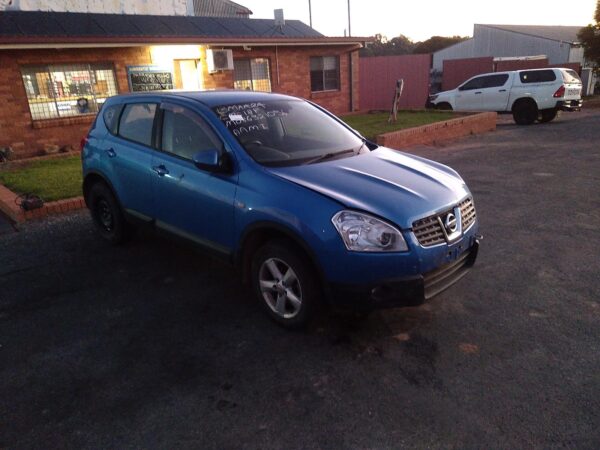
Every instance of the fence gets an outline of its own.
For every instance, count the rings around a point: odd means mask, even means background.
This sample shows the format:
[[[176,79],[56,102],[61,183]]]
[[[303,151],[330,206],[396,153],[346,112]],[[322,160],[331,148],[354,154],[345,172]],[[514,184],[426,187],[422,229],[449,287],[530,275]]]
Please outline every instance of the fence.
[[[415,109],[424,108],[428,97],[429,87],[429,74],[431,63],[431,54],[411,55],[364,57],[360,59],[360,110],[386,110],[391,109],[394,96],[396,81],[404,78],[404,88],[399,104],[400,109]]]

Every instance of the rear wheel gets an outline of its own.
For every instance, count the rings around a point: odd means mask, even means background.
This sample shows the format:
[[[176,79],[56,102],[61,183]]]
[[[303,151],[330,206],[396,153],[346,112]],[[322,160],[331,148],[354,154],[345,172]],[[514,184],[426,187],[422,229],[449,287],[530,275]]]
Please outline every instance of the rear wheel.
[[[522,101],[518,101],[513,108],[513,117],[515,122],[520,125],[530,125],[534,123],[537,118],[538,114],[538,110],[536,104],[531,100],[524,100]]]
[[[120,206],[117,200],[109,187],[104,182],[96,182],[89,191],[88,204],[91,212],[92,218],[98,232],[104,239],[113,244],[120,244],[127,241],[130,238],[132,229],[125,219]]]
[[[548,109],[540,111],[540,115],[539,120],[540,123],[545,123],[549,122],[553,120],[557,117],[558,112],[559,111],[555,108],[551,109]]]
[[[316,277],[310,264],[303,255],[298,252],[293,244],[285,240],[276,240],[268,243],[257,251],[252,260],[251,271],[252,282],[256,295],[267,314],[278,323],[288,328],[298,328],[306,325],[313,315],[320,300],[320,291]]]

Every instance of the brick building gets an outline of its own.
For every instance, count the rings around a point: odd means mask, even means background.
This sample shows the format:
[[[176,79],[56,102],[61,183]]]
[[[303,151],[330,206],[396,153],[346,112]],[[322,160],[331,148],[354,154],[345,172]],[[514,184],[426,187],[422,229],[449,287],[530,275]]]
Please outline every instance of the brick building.
[[[359,110],[359,61],[357,52],[365,38],[326,37],[299,21],[286,21],[283,25],[267,19],[73,13],[33,11],[5,11],[0,13],[0,121],[0,147],[12,147],[14,159],[33,156],[50,147],[77,146],[106,98],[119,93],[165,89],[247,89],[279,92],[309,99],[337,113]]]

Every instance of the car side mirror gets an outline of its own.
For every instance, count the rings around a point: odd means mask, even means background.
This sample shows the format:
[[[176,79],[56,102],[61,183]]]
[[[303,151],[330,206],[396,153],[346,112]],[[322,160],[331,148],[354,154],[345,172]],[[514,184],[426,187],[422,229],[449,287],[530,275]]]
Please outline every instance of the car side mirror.
[[[210,149],[198,152],[194,155],[193,160],[195,166],[202,170],[214,173],[227,173],[231,171],[232,167],[231,160],[229,154],[225,152],[222,152],[216,149]]]

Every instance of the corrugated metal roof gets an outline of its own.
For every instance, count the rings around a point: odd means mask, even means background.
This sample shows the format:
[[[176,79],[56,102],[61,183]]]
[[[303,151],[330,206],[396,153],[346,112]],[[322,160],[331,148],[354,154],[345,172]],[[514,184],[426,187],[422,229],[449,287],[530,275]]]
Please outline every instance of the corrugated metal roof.
[[[248,18],[248,16],[252,14],[251,10],[230,0],[194,0],[194,13],[196,16],[215,17],[243,17]]]
[[[478,24],[481,26],[489,27],[526,35],[534,36],[552,40],[570,43],[578,42],[577,34],[583,26],[553,26],[531,25],[508,25],[486,24]]]
[[[151,38],[163,37],[168,38],[193,37],[244,38],[275,38],[283,40],[294,38],[325,38],[322,34],[298,20],[287,20],[283,27],[275,26],[273,19],[223,18],[217,17],[132,15],[47,12],[33,11],[0,11],[0,40],[10,37],[12,41],[21,37],[29,41],[35,38],[72,38],[76,37],[87,38],[113,38],[118,37]]]

